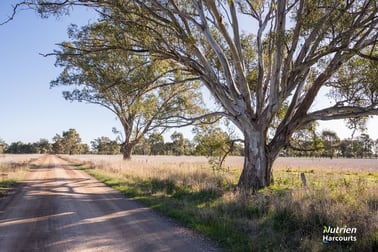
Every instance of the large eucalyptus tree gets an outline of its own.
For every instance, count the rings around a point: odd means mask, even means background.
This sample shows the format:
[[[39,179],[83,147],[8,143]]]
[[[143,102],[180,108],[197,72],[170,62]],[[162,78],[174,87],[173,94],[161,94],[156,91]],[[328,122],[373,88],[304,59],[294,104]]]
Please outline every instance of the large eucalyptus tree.
[[[199,77],[222,107],[226,116],[240,129],[244,136],[245,152],[245,163],[239,182],[239,188],[250,190],[267,186],[273,182],[272,171],[272,164],[282,148],[288,144],[290,138],[294,132],[312,121],[351,118],[378,114],[377,101],[377,78],[370,79],[368,84],[361,85],[359,81],[346,82],[346,86],[332,85],[341,73],[339,69],[352,60],[362,58],[371,61],[377,60],[377,2],[373,0],[320,0],[316,1],[298,0],[160,0],[39,0],[26,2],[31,6],[37,6],[41,13],[58,13],[73,5],[93,6],[103,14],[102,18],[114,25],[116,33],[132,39],[134,46],[123,50],[147,50],[156,57],[173,60],[191,73]],[[326,107],[317,108],[313,105],[323,87],[327,87],[334,93],[343,94]],[[360,91],[351,93],[356,99],[338,99],[345,96],[345,91],[356,88]],[[252,27],[252,35],[241,32]],[[375,64],[372,71],[378,72]]]
[[[117,44],[115,35],[113,31],[113,26],[106,22],[102,22],[85,26],[80,29],[74,25],[69,28],[70,42],[64,42],[60,44],[60,49],[53,53],[57,58],[56,65],[64,68],[56,80],[51,82],[51,86],[73,86],[71,90],[62,92],[65,98],[72,101],[82,101],[103,106],[113,112],[119,119],[123,128],[123,139],[122,150],[124,159],[130,159],[134,147],[144,135],[152,131],[163,130],[169,127],[178,127],[192,123],[192,119],[202,112],[202,96],[199,89],[199,84],[196,78],[191,78],[182,74],[180,68],[172,66],[171,60],[163,60],[155,59],[147,52],[136,54],[130,51],[117,48],[110,48]],[[126,42],[122,41],[124,47]]]

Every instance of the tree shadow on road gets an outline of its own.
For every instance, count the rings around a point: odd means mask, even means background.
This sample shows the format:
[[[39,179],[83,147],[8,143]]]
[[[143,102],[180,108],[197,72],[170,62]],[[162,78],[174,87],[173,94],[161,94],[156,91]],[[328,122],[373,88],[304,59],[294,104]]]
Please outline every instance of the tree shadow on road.
[[[146,251],[199,251],[203,244],[194,237],[188,238],[180,227],[133,200],[129,199],[89,177],[71,178],[54,177],[45,179],[32,179],[24,181],[21,189],[6,206],[0,206],[0,243],[3,251],[46,251],[89,250]],[[37,172],[53,169],[57,166],[49,164],[33,168]],[[60,169],[73,169],[68,166],[59,165]]]

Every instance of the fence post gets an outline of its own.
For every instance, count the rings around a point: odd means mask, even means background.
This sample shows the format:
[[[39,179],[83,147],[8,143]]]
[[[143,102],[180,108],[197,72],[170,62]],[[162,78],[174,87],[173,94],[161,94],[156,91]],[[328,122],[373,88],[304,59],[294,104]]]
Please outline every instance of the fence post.
[[[303,187],[307,187],[307,183],[305,175],[306,174],[302,172],[300,175],[301,175],[301,178]]]

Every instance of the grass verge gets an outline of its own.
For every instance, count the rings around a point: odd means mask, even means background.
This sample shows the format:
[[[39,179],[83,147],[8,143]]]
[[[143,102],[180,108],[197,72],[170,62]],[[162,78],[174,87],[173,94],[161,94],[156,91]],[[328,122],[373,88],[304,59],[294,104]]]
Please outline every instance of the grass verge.
[[[16,180],[13,180],[5,179],[1,181],[0,182],[0,198],[9,190],[15,186],[17,184]]]
[[[367,173],[362,171],[346,172],[331,171],[279,169],[274,173],[276,180],[274,185],[264,189],[253,195],[244,195],[235,190],[235,177],[225,174],[215,174],[203,168],[193,169],[189,172],[181,167],[174,168],[161,166],[157,167],[151,166],[151,170],[126,164],[121,169],[115,168],[114,164],[102,164],[84,163],[77,166],[104,183],[166,215],[176,219],[191,228],[206,234],[227,251],[378,251],[378,174],[374,172]],[[323,242],[324,227],[331,227],[356,228],[356,242]],[[307,181],[307,187],[302,187],[301,173],[305,174]],[[238,174],[232,168],[230,174]]]
[[[29,162],[28,162],[22,161],[24,162],[14,162],[4,163],[0,164],[0,197],[4,196],[6,193],[8,191],[15,187],[18,183],[18,181],[22,180],[25,176],[27,172],[27,170],[29,166]]]

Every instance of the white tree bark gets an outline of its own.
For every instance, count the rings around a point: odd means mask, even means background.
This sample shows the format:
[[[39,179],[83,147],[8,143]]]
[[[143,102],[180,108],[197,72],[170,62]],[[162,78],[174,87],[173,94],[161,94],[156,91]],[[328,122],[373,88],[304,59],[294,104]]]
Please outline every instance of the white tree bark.
[[[306,124],[315,120],[327,120],[378,114],[377,100],[366,106],[359,105],[343,107],[339,104],[317,111],[309,111],[320,89],[326,85],[345,62],[358,55],[377,61],[378,28],[377,5],[375,0],[353,1],[320,1],[292,0],[260,1],[166,0],[168,1],[154,0],[149,1],[137,0],[128,2],[120,1],[68,1],[46,1],[47,3],[36,5],[54,13],[60,7],[75,5],[97,5],[105,8],[104,19],[119,24],[127,38],[129,29],[142,30],[148,33],[149,37],[130,35],[128,38],[135,42],[137,48],[149,51],[156,56],[171,59],[191,73],[199,77],[222,107],[228,117],[244,133],[245,147],[245,165],[239,181],[239,187],[246,189],[263,187],[272,183],[271,167],[281,148],[287,145],[292,133]],[[256,25],[258,29],[255,35],[253,44],[245,45],[241,42],[241,36],[239,19],[243,15],[250,17],[248,25]],[[279,126],[273,130],[274,134],[269,140],[267,133],[272,127],[272,122],[284,105],[288,105],[283,118],[279,118]],[[247,66],[245,52],[250,48],[254,48],[255,55],[254,66]],[[247,77],[256,71],[256,78],[252,80]],[[30,1],[31,6],[35,6],[35,1]]]

